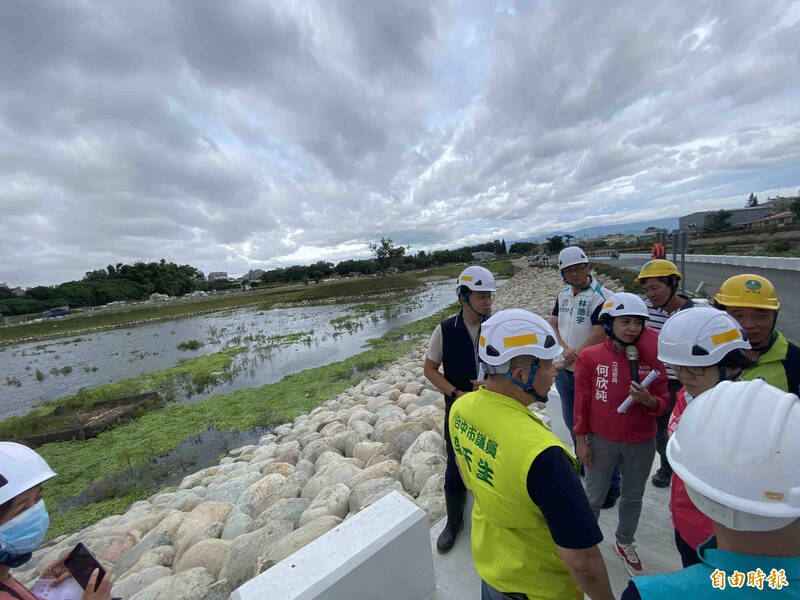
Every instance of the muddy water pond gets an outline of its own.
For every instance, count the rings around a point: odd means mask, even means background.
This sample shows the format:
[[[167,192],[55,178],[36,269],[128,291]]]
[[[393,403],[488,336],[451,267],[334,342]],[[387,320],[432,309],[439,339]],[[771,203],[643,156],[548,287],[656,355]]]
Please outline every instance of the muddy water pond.
[[[24,414],[39,402],[59,398],[87,388],[132,378],[176,365],[183,359],[209,354],[231,346],[245,349],[235,357],[230,376],[196,393],[179,395],[175,398],[181,402],[199,401],[211,395],[278,381],[287,374],[336,362],[363,351],[365,342],[395,328],[432,314],[454,301],[454,279],[428,284],[425,290],[417,294],[381,299],[372,302],[281,308],[264,311],[254,306],[128,328],[79,335],[46,342],[36,342],[0,348],[0,418]]]

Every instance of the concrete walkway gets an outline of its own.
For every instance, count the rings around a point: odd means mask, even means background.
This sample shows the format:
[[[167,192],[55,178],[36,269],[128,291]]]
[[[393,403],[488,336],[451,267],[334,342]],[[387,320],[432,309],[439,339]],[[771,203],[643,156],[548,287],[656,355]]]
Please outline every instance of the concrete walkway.
[[[674,544],[674,534],[669,507],[669,488],[659,489],[648,482],[643,500],[644,504],[636,536],[638,550],[646,574],[672,572],[681,569],[680,559]],[[430,530],[437,590],[433,598],[437,600],[480,600],[480,581],[472,561],[469,537],[470,525],[468,517],[464,532],[460,534],[452,551],[445,555],[440,555],[436,550],[436,540],[446,521],[440,521]],[[614,593],[618,597],[628,584],[629,577],[614,549],[615,541],[614,533],[618,520],[616,508],[601,511],[600,524],[604,539],[600,545],[606,564]],[[554,388],[549,394],[548,411],[554,433],[570,447],[572,443],[561,415],[560,399]],[[657,471],[659,459],[657,454],[651,473]],[[466,510],[472,509],[471,496]]]

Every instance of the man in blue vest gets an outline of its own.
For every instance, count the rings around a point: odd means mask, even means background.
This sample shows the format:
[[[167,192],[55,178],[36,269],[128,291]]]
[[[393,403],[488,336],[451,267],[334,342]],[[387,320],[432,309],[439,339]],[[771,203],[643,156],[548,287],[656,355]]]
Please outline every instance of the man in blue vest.
[[[675,573],[632,578],[621,600],[672,600],[676,598],[800,598],[800,481],[798,432],[800,428],[800,398],[758,379],[752,381],[724,381],[691,401],[683,413],[676,432],[668,442],[667,455],[674,472],[681,478],[694,505],[712,520],[715,534],[698,547],[697,554],[702,562]]]
[[[430,339],[424,366],[424,375],[445,397],[445,423],[444,432],[447,454],[447,463],[444,488],[447,511],[447,523],[437,541],[437,550],[443,554],[453,548],[457,534],[463,526],[463,512],[466,496],[466,489],[458,472],[447,426],[450,408],[458,397],[473,390],[478,380],[478,354],[477,347],[481,323],[490,316],[493,296],[496,286],[492,272],[480,266],[469,266],[458,277],[456,288],[461,309],[459,313],[437,325]],[[444,375],[439,370],[439,365],[443,365]]]

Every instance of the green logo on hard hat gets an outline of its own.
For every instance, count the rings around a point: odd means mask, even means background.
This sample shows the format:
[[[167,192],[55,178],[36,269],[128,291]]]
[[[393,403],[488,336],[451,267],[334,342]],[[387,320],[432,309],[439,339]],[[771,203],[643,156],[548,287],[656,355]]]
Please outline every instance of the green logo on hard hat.
[[[753,292],[757,291],[762,287],[761,283],[755,280],[749,280],[745,282],[745,286],[748,290]]]

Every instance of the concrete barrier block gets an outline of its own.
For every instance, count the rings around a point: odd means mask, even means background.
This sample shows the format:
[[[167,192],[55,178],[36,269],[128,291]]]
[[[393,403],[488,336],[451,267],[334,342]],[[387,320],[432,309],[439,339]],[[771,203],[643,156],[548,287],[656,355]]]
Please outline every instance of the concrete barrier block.
[[[381,598],[381,600],[425,600],[433,594],[435,589],[432,553],[430,545],[428,520],[425,512],[397,492],[392,492],[234,591],[231,595],[231,600],[260,600],[264,598],[280,598],[284,600],[351,600]]]
[[[730,255],[710,255],[686,254],[686,262],[694,263],[722,264],[745,267],[790,270],[800,271],[800,258],[788,257],[765,257]],[[639,259],[646,260],[651,258],[649,254],[631,253],[622,253],[619,258],[626,259]],[[672,255],[668,253],[668,259]]]

